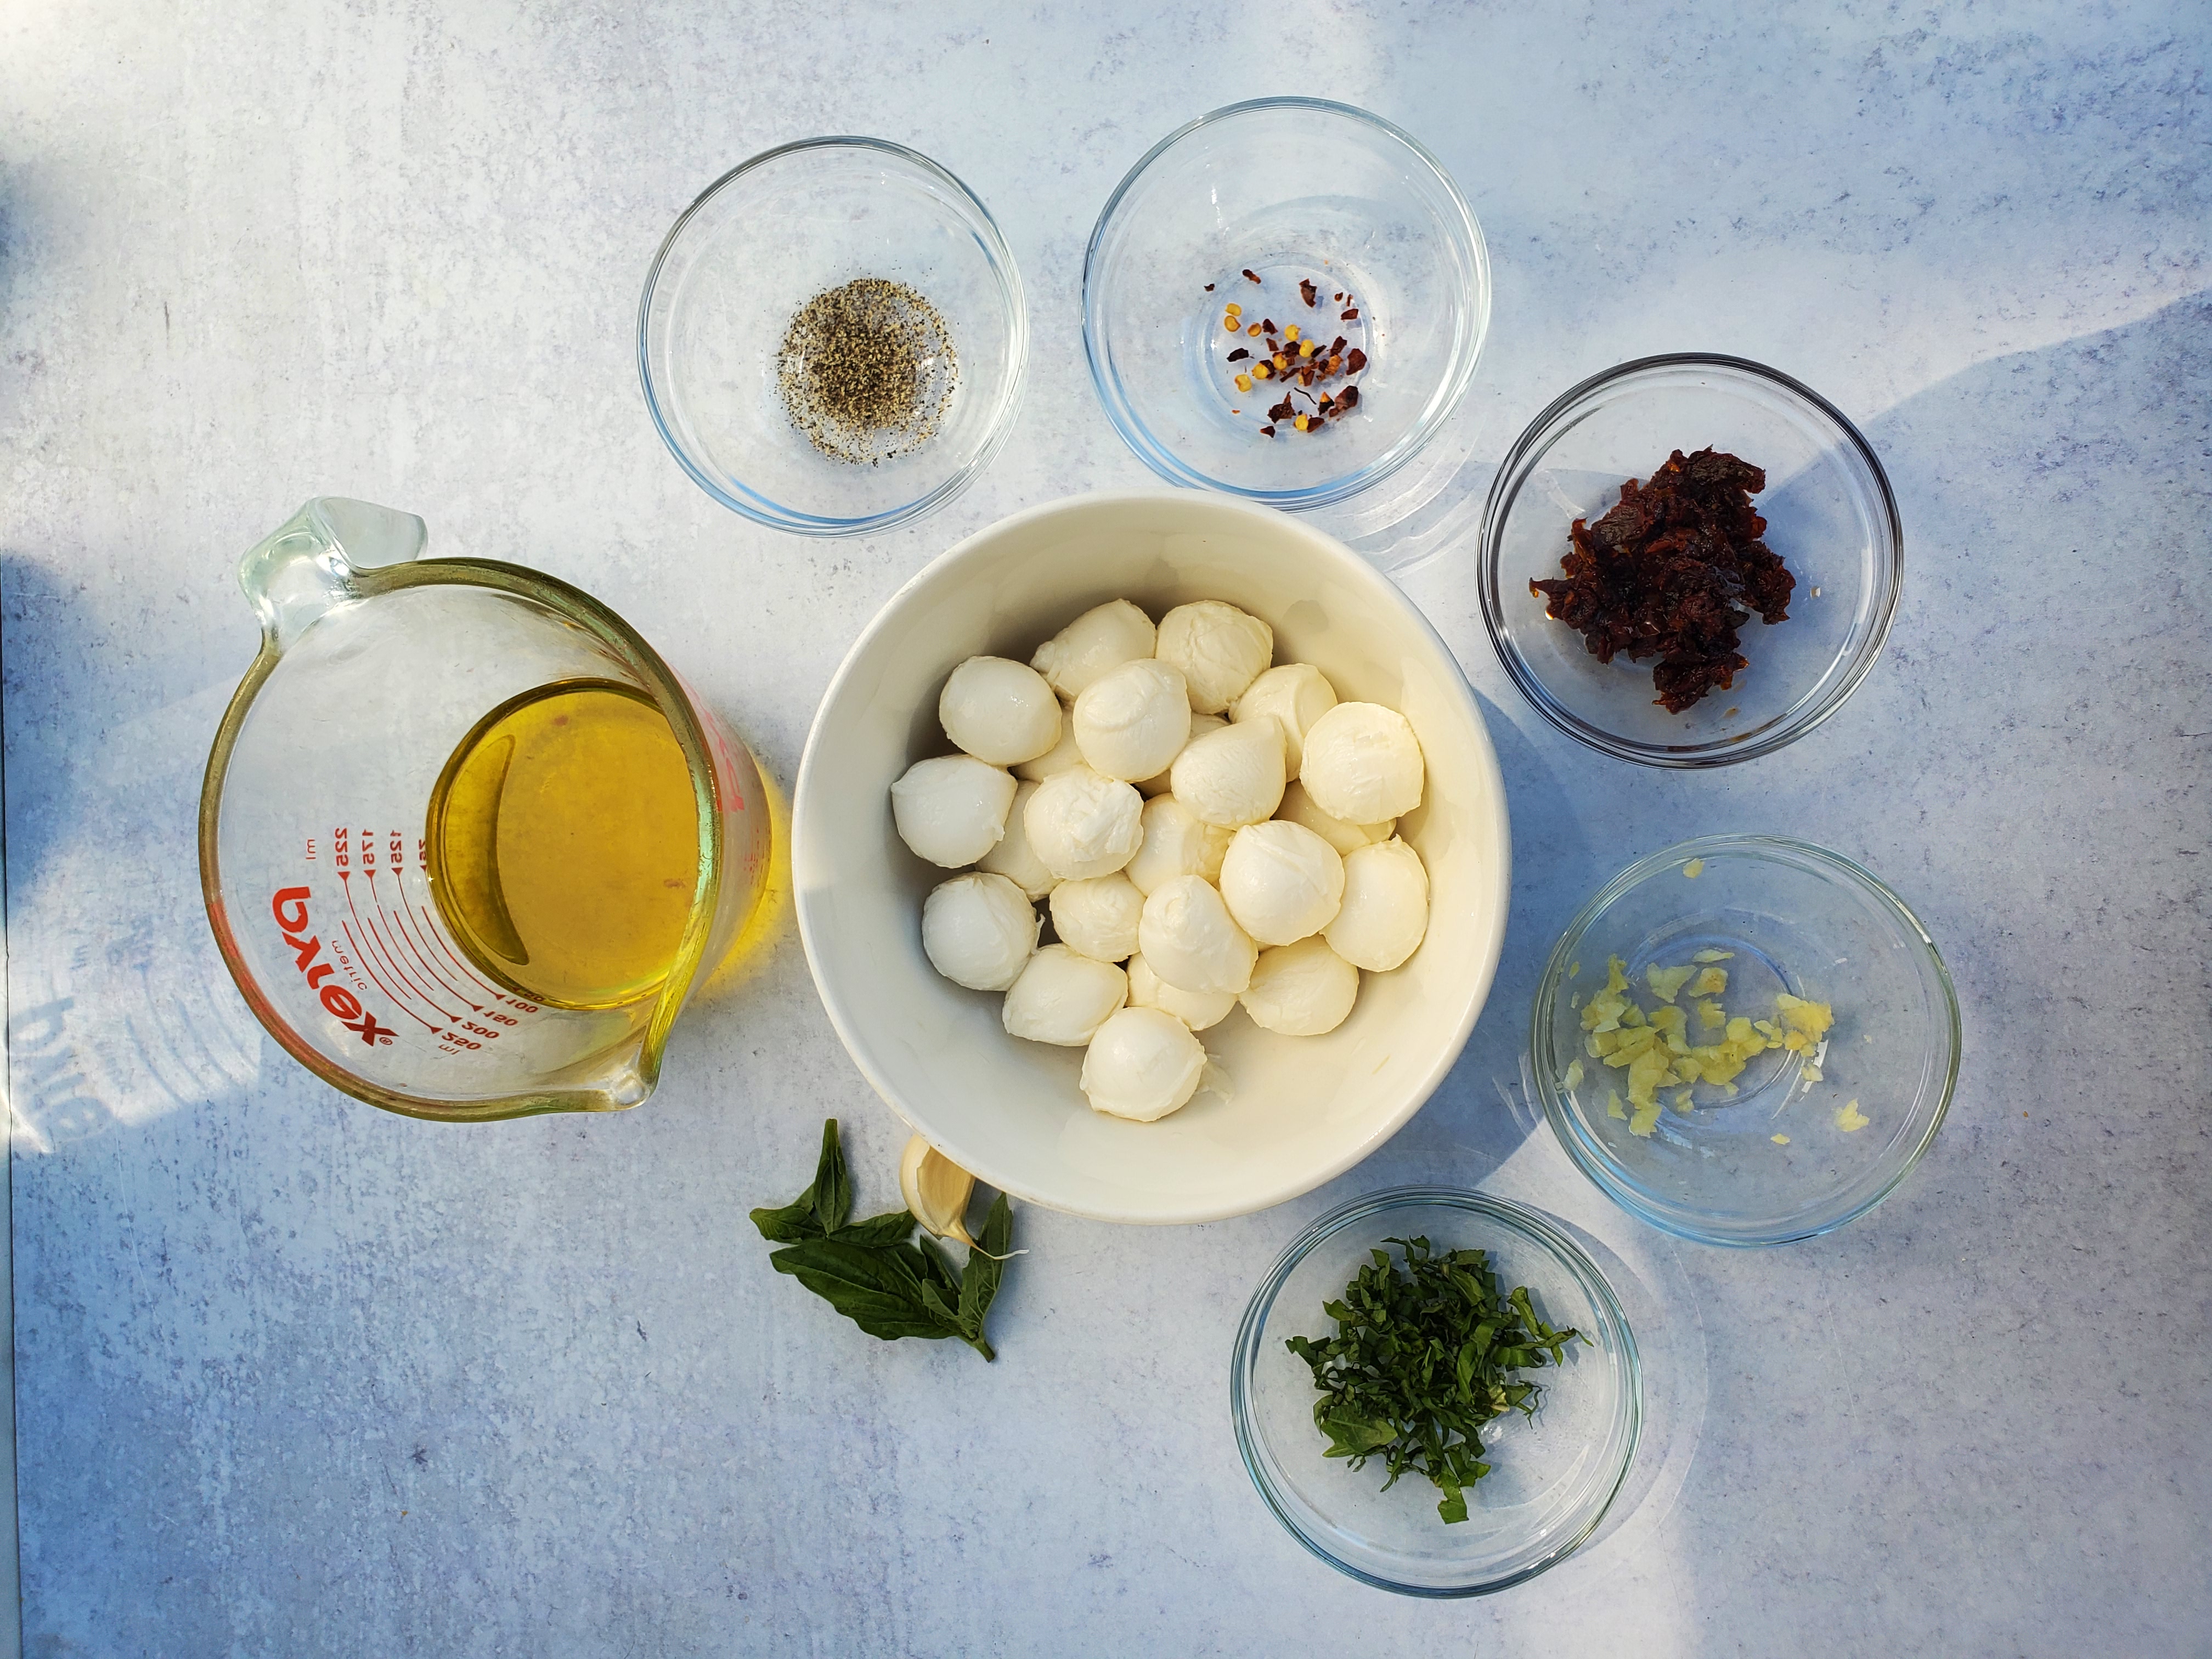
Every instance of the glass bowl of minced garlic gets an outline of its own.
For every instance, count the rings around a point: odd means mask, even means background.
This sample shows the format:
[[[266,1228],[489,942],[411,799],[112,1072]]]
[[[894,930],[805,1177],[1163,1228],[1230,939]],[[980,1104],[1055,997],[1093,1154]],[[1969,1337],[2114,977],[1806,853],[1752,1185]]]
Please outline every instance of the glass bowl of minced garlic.
[[[1561,1145],[1583,1171],[1625,1208],[1667,1232],[1710,1243],[1745,1247],[1785,1243],[1826,1232],[1863,1214],[1902,1181],[1934,1138],[1956,1084],[1960,1020],[1952,981],[1927,931],[1898,896],[1870,873],[1832,852],[1781,837],[1729,834],[1682,842],[1632,864],[1583,908],[1552,952],[1533,1005],[1529,1061],[1536,1096]]]

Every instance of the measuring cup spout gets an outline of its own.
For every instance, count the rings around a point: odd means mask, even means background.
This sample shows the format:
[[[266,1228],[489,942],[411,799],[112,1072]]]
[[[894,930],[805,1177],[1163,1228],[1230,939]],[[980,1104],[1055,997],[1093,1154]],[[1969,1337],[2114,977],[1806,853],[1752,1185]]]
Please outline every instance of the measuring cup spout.
[[[269,646],[281,652],[332,606],[358,596],[354,576],[362,569],[415,561],[427,543],[427,526],[418,516],[370,503],[343,498],[325,497],[309,500],[290,520],[246,553],[238,571],[240,586],[257,612]]]

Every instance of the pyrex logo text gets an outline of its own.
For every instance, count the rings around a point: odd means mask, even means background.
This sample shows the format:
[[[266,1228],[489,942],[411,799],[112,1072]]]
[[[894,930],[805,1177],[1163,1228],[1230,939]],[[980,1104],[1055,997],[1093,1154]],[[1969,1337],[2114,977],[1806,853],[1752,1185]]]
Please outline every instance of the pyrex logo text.
[[[319,960],[322,946],[319,937],[308,935],[310,890],[303,885],[278,890],[272,898],[272,912],[286,943],[296,951],[295,964],[312,989],[316,990],[323,1006],[366,1044],[391,1043],[395,1033],[380,1024],[374,1015],[365,1011],[357,997],[343,985],[322,983],[337,971],[330,963]]]

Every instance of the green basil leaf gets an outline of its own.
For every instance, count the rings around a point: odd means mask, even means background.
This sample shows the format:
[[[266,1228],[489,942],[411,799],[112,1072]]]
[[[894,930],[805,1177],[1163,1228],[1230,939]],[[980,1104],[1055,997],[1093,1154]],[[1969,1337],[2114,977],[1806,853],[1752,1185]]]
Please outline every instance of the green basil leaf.
[[[973,1334],[981,1335],[985,1318],[1000,1285],[1006,1259],[1012,1251],[1012,1211],[1003,1192],[994,1199],[975,1249],[971,1251],[962,1278],[960,1310],[963,1321],[972,1324]]]
[[[852,1188],[842,1150],[837,1120],[826,1119],[816,1176],[809,1194],[817,1218],[825,1234],[836,1234],[849,1217],[852,1202]]]
[[[773,1243],[791,1243],[823,1236],[821,1225],[814,1212],[811,1191],[790,1205],[777,1208],[758,1207],[750,1212],[750,1218],[763,1237]]]
[[[814,1183],[799,1198],[780,1208],[762,1207],[750,1212],[762,1236],[783,1247],[770,1253],[771,1266],[794,1278],[870,1334],[887,1340],[910,1335],[932,1340],[957,1336],[992,1360],[995,1352],[982,1334],[982,1316],[996,1290],[1002,1264],[993,1261],[971,1285],[927,1235],[913,1240],[915,1221],[907,1211],[888,1212],[855,1223],[849,1221],[854,1193],[836,1119],[825,1120]],[[1011,1214],[1001,1195],[985,1231],[1002,1255],[1011,1237]]]
[[[908,1212],[901,1210],[849,1224],[840,1228],[835,1236],[839,1241],[866,1246],[892,1246],[905,1243],[915,1230],[915,1222]]]
[[[909,1335],[934,1339],[957,1334],[939,1324],[921,1298],[920,1284],[909,1268],[883,1248],[854,1245],[834,1238],[822,1238],[787,1246],[771,1253],[770,1262],[776,1271],[793,1276],[869,1334],[888,1340]]]

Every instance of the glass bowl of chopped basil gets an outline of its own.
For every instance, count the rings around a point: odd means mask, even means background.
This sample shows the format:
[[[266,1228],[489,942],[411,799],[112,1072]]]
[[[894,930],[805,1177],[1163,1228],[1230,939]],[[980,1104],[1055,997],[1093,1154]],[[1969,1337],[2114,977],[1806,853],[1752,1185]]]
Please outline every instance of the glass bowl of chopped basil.
[[[1556,1220],[1522,1205],[1465,1190],[1406,1187],[1354,1200],[1320,1218],[1283,1253],[1256,1290],[1239,1329],[1231,1368],[1231,1413],[1240,1451],[1263,1500],[1298,1540],[1329,1565],[1375,1587],[1429,1598],[1483,1595],[1521,1583],[1563,1559],[1592,1534],[1626,1480],[1642,1426],[1642,1381],[1634,1340],[1620,1304],[1598,1268]]]
[[[1470,385],[1489,324],[1492,284],[1485,241],[1466,198],[1437,158],[1391,122],[1345,104],[1305,97],[1276,97],[1245,101],[1204,114],[1165,137],[1137,162],[1103,207],[1086,250],[1083,282],[1084,343],[1096,391],[1115,430],[1145,464],[1173,484],[1232,493],[1285,509],[1315,508],[1352,496],[1395,471],[1430,441]]]
[[[1479,589],[1486,626],[1504,666],[1540,714],[1573,738],[1614,757],[1667,768],[1704,768],[1738,763],[1785,747],[1833,714],[1874,665],[1892,623],[1902,576],[1903,535],[1891,487],[1870,445],[1837,407],[1784,373],[1736,357],[1686,354],[1644,358],[1612,368],[1571,389],[1538,416],[1505,456],[1487,500],[1480,542]]]
[[[1633,863],[1583,908],[1553,951],[1533,1002],[1529,1060],[1536,1095],[1562,1147],[1592,1181],[1631,1212],[1676,1236],[1718,1245],[1765,1246],[1816,1236],[1862,1216],[1901,1182],[1937,1133],[1955,1085],[1961,1044],[1953,983],[1926,929],[1897,895],[1870,873],[1832,852],[1782,837],[1727,834],[1685,842]]]
[[[837,136],[790,143],[752,158],[716,181],[675,222],[649,270],[638,315],[638,362],[649,413],[670,451],[694,481],[721,504],[757,522],[796,533],[836,536],[878,532],[933,511],[966,486],[995,455],[1012,426],[1026,360],[1029,327],[1020,279],[1009,249],[986,207],[957,178],[927,157],[884,140]]]

